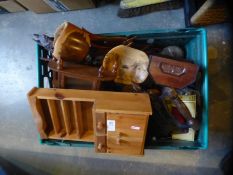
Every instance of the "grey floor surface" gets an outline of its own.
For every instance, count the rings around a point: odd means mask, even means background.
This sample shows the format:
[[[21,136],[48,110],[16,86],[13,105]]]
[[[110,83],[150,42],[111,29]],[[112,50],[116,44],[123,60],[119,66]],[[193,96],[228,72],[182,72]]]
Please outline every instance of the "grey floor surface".
[[[232,43],[231,38],[231,26],[226,24],[207,27],[209,49],[209,62],[210,88],[209,92],[210,96],[209,107],[209,146],[208,150],[185,151],[153,150],[146,150],[143,157],[113,156],[97,154],[90,148],[79,148],[55,147],[40,145],[38,141],[38,135],[26,97],[26,93],[36,84],[35,44],[31,38],[33,33],[43,33],[52,34],[58,25],[65,21],[69,21],[77,25],[82,26],[94,33],[100,33],[124,31],[132,31],[158,29],[179,28],[185,28],[183,9],[159,12],[129,19],[121,19],[116,16],[118,5],[111,4],[95,9],[70,12],[38,15],[31,12],[0,15],[0,115],[0,157],[9,161],[32,174],[221,174],[219,167],[220,161],[230,149],[232,142],[232,93],[231,69],[232,64],[231,47]]]

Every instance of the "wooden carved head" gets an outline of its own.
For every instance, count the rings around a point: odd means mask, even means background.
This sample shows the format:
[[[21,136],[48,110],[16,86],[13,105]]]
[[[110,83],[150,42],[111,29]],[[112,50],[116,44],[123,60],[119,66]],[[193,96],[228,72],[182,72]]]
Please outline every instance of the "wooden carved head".
[[[126,46],[122,45],[118,45],[120,46],[115,47],[108,52],[105,57],[103,61],[102,67],[100,69],[100,74],[104,77],[111,75],[109,76],[114,76],[114,80],[115,82],[124,84],[129,85],[133,83],[142,83],[146,79],[148,75],[148,71],[147,71],[149,63],[149,59],[147,55],[142,51]]]

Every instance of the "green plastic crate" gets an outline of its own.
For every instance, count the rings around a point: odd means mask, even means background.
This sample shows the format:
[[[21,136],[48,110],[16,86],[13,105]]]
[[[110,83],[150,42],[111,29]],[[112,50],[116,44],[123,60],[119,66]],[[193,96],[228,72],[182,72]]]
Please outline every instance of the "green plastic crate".
[[[198,64],[202,72],[202,76],[203,76],[201,92],[202,102],[202,114],[201,127],[198,133],[198,137],[194,142],[186,141],[182,141],[174,140],[170,142],[165,142],[153,143],[150,145],[146,145],[146,149],[208,149],[208,66],[207,49],[207,45],[206,32],[204,28],[184,28],[186,29],[166,30],[152,30],[148,31],[126,32],[112,33],[102,34],[105,35],[112,36],[116,35],[127,36],[137,36],[137,39],[141,37],[150,39],[153,38],[155,42],[157,42],[159,46],[177,45],[185,48],[186,55],[186,59],[191,60],[195,63]],[[44,77],[50,78],[52,75],[52,73],[48,71],[46,62],[41,60],[40,61],[40,57],[46,57],[50,54],[40,46],[37,45],[37,63],[38,87],[43,88],[44,86]],[[40,139],[41,143],[52,145],[67,146],[79,146],[92,147],[93,143],[78,142],[70,141],[62,141],[49,139],[45,140]]]

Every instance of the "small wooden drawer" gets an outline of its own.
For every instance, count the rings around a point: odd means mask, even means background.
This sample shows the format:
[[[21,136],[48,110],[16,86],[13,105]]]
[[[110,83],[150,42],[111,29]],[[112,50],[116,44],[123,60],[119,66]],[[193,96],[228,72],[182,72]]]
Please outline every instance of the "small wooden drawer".
[[[106,135],[106,120],[105,113],[97,113],[95,114],[96,118],[95,126],[96,128],[96,135],[97,135],[101,136]]]
[[[107,153],[125,154],[130,155],[142,155],[144,150],[143,147],[143,138],[134,138],[120,137],[108,136],[107,139]]]
[[[137,155],[141,155],[143,154],[146,131],[148,119],[148,115],[136,115],[122,114],[118,114],[108,113],[107,116],[107,152],[110,153],[128,154]]]
[[[107,149],[106,140],[106,136],[97,136],[96,138],[95,147],[95,151],[99,153],[106,153],[106,147]]]

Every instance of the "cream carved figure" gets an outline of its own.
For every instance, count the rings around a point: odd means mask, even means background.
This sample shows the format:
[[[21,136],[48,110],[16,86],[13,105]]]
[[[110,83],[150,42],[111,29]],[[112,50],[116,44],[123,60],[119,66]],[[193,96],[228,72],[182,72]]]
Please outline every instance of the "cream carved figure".
[[[130,85],[134,83],[141,83],[145,81],[148,76],[148,71],[147,71],[149,64],[149,59],[147,55],[142,51],[123,45],[119,45],[110,50],[106,55],[103,61],[103,63],[100,69],[99,70],[99,76],[102,77],[113,77],[115,83],[120,83],[127,85]]]

